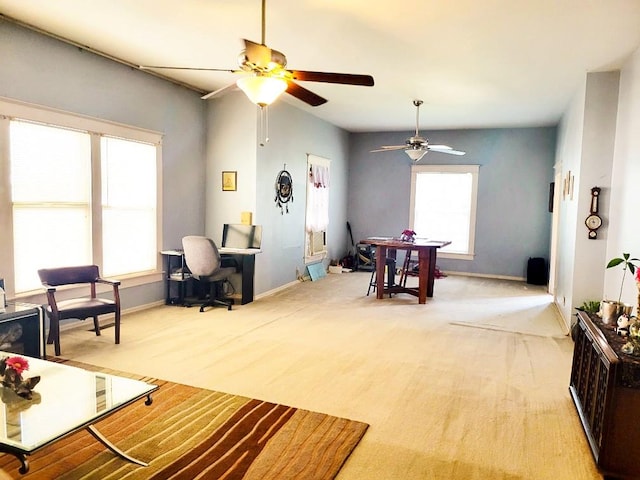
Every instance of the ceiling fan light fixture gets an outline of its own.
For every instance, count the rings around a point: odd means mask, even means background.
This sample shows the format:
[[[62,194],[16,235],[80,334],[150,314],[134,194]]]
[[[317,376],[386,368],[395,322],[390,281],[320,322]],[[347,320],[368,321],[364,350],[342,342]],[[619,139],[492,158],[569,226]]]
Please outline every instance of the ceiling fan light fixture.
[[[247,96],[252,102],[261,107],[268,106],[278,98],[287,88],[287,83],[285,79],[267,76],[257,75],[255,76],[246,76],[237,80],[236,84]]]
[[[415,149],[408,149],[404,152],[415,162],[419,161],[427,152],[427,150]]]

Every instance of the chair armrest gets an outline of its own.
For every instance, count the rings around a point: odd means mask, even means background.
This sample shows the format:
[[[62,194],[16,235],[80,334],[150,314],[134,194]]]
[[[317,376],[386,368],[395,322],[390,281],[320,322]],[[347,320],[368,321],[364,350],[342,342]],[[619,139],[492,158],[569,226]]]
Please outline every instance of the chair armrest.
[[[55,287],[43,282],[42,284],[45,289],[46,289],[47,293],[52,293],[56,292],[56,287]]]
[[[111,285],[115,287],[119,286],[122,283],[118,280],[115,280],[103,278],[97,278],[95,283],[99,283]]]

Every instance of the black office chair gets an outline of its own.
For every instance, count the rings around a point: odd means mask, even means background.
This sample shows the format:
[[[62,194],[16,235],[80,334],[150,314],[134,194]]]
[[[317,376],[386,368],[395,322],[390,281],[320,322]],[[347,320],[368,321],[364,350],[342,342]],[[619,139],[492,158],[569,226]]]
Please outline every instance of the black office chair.
[[[202,236],[187,236],[182,239],[185,261],[187,266],[193,277],[201,282],[209,283],[209,294],[207,299],[201,305],[200,312],[203,312],[206,307],[212,307],[218,305],[225,306],[230,310],[232,309],[233,299],[222,298],[222,284],[235,271],[235,267],[222,267],[220,254],[214,242],[209,238]]]

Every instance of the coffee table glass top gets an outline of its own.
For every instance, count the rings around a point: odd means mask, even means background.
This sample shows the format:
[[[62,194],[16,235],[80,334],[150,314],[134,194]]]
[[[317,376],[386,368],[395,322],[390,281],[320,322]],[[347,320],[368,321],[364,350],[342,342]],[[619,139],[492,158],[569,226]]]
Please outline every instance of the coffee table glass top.
[[[20,397],[8,388],[0,385],[0,444],[10,447],[28,454],[43,446],[79,429],[83,428],[156,390],[158,386],[141,381],[98,372],[94,372],[58,363],[22,356],[29,361],[29,369],[21,374],[24,379],[40,375],[41,381],[33,388],[33,396],[31,400]],[[0,358],[15,356],[14,353],[0,351]]]

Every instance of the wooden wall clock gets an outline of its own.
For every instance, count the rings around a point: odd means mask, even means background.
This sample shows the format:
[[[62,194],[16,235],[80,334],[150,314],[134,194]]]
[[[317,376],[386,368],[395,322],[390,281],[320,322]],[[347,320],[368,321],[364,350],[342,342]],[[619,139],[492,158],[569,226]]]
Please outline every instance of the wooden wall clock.
[[[589,231],[588,236],[589,239],[597,239],[597,231],[602,224],[602,218],[598,215],[599,201],[599,197],[601,189],[599,187],[595,187],[591,189],[592,200],[591,198],[590,215],[586,218],[585,223]]]

